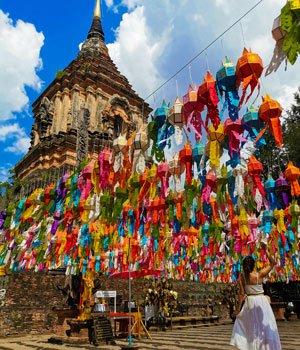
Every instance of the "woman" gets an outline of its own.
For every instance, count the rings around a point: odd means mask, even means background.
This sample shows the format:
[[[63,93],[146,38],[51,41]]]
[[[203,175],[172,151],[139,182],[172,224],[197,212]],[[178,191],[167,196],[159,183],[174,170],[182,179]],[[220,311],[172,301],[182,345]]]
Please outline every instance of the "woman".
[[[280,350],[281,346],[275,318],[271,307],[267,298],[264,294],[262,283],[263,279],[267,276],[274,266],[274,261],[264,243],[261,243],[261,246],[265,251],[270,264],[258,272],[254,271],[255,261],[250,255],[243,260],[243,273],[239,279],[239,287],[240,289],[238,311],[244,301],[242,309],[237,315],[233,329],[230,344],[241,350]]]

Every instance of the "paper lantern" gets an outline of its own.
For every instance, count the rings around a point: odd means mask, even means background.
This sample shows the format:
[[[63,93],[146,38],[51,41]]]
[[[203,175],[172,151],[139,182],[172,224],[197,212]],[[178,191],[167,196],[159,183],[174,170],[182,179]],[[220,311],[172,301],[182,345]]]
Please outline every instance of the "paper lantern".
[[[258,87],[258,95],[260,91],[260,86],[259,79],[263,71],[263,64],[262,60],[258,54],[250,52],[251,50],[248,51],[245,47],[243,53],[238,60],[236,67],[237,87],[241,84],[242,91],[242,96],[240,100],[239,107],[242,105],[246,96],[247,89],[250,85],[251,89],[250,93],[247,97],[245,102],[247,102],[252,95],[255,88]]]
[[[189,85],[187,93],[183,96],[183,111],[186,117],[187,118],[189,114],[196,110],[199,106],[197,91],[197,89],[196,85],[192,86],[193,85]]]
[[[161,188],[162,198],[166,198],[167,196],[168,187],[169,187],[168,183],[169,171],[169,167],[168,163],[159,163],[157,167],[157,175],[161,180]]]
[[[194,162],[196,162],[197,166],[198,172],[200,172],[200,162],[203,155],[205,151],[205,147],[203,143],[201,142],[200,142],[196,144],[192,151],[193,161]]]
[[[222,64],[222,66],[218,71],[216,76],[217,86],[221,94],[224,93],[225,95],[225,103],[223,108],[221,112],[221,117],[224,111],[224,110],[228,105],[228,110],[229,116],[232,120],[236,120],[238,117],[238,110],[239,98],[236,83],[235,66],[231,60],[226,56]]]
[[[206,127],[208,124],[208,120],[209,118],[216,129],[217,129],[220,122],[218,107],[217,107],[219,100],[216,88],[216,82],[214,78],[210,72],[208,71],[205,76],[204,79],[203,83],[199,86],[198,93],[198,100],[206,106],[207,108]]]
[[[272,32],[272,36],[276,42],[278,42],[285,38],[286,32],[282,29],[281,25],[281,21],[280,17],[282,16],[279,16],[274,20],[273,25]]]
[[[282,108],[278,101],[271,99],[271,98],[267,93],[266,96],[261,99],[263,99],[263,103],[261,105],[259,109],[259,116],[263,122],[264,121],[269,127],[272,133],[279,148],[283,147],[282,146],[283,141],[282,134],[282,130],[280,121],[279,117],[280,117],[282,112]],[[261,131],[260,135],[258,136],[258,140],[260,136],[265,131]]]
[[[168,118],[169,123],[175,126],[182,127],[184,122],[184,119],[182,111],[183,105],[183,104],[177,96],[173,106],[171,107],[169,111]]]
[[[269,176],[266,182],[265,180],[264,186],[267,193],[268,198],[271,210],[273,210],[276,208],[280,207],[280,205],[276,196],[275,190],[276,186],[276,183],[274,179],[269,175]]]
[[[251,156],[249,161],[247,165],[248,170],[248,174],[252,177],[253,181],[253,188],[252,193],[254,197],[255,195],[256,189],[258,189],[262,196],[265,196],[265,191],[261,181],[260,176],[263,171],[263,167],[261,162],[260,162],[253,156]]]
[[[292,11],[299,10],[300,10],[300,0],[288,0],[289,4],[290,4],[290,8]]]
[[[252,141],[253,141],[256,140],[256,143],[257,146],[263,145],[267,145],[263,136],[258,140],[255,139],[259,136],[260,131],[264,128],[265,125],[261,119],[259,118],[258,109],[253,106],[255,105],[251,105],[251,106],[247,108],[247,112],[244,115],[242,119],[242,125],[249,133],[249,135]]]
[[[208,150],[208,155],[210,160],[210,164],[213,168],[213,166],[219,167],[220,165],[221,148],[221,144],[225,137],[223,124],[222,126],[221,122],[216,129],[213,124],[209,126],[207,133],[207,138],[209,141],[208,146],[207,144]]]
[[[283,203],[285,209],[289,204],[289,200],[288,193],[290,189],[290,187],[285,178],[283,174],[284,173],[280,173],[279,177],[276,181],[276,190],[278,193]]]
[[[113,146],[114,150],[116,153],[120,153],[120,152],[124,154],[127,150],[127,141],[126,137],[121,134],[113,141]]]
[[[289,182],[291,186],[291,192],[292,196],[300,197],[300,188],[299,184],[298,179],[300,175],[300,169],[293,165],[294,164],[290,161],[286,170],[285,171],[285,176],[286,178]]]
[[[134,149],[139,150],[145,151],[148,149],[149,145],[149,141],[147,133],[145,130],[141,130],[137,132],[134,138],[133,145]]]
[[[194,130],[197,142],[201,139],[202,135],[202,125],[201,112],[203,109],[203,104],[198,101],[198,90],[195,84],[194,86],[189,85],[188,91],[186,95],[183,96],[183,106],[182,111],[184,116],[185,122],[189,130],[190,127]]]
[[[185,164],[186,170],[186,179],[188,184],[190,185],[192,180],[192,149],[189,143],[187,141],[184,147],[179,153],[179,159],[182,164]]]
[[[233,121],[229,118],[227,118],[224,125],[224,129],[225,135],[228,135],[229,139],[229,152],[231,159],[232,166],[236,166],[239,162],[240,144],[241,142],[245,142],[247,140],[240,135],[243,134],[244,130],[241,119],[237,119]]]
[[[169,105],[167,104],[165,100],[163,100],[161,107],[157,108],[154,113],[154,121],[159,128],[162,127],[165,122],[169,112]]]

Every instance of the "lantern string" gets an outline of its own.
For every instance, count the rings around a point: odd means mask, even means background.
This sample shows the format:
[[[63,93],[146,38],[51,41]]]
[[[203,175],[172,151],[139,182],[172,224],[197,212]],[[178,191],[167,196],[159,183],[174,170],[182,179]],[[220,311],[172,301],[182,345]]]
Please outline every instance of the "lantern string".
[[[176,72],[163,83],[149,95],[143,101],[147,101],[152,95],[158,91],[169,82],[174,78],[194,61],[204,52],[211,46],[221,38],[238,23],[245,17],[254,10],[257,6],[263,2],[263,0],[260,0],[247,11],[232,24],[225,30],[213,40],[203,49],[200,51],[183,66]]]
[[[246,47],[246,45],[244,33],[243,27],[242,20],[240,20],[240,24],[242,37],[243,41],[244,47]]]
[[[209,67],[208,58],[207,50],[205,50],[206,65],[207,71],[210,71]]]
[[[190,80],[193,87],[194,82],[193,84],[193,81],[191,69],[192,68],[190,64],[189,67],[189,72]]]

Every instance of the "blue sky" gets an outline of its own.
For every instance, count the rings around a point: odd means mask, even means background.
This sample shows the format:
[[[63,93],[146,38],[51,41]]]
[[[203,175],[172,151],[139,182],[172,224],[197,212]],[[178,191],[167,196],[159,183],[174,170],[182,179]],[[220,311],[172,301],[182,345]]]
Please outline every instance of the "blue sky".
[[[77,56],[79,44],[85,39],[93,17],[94,0],[56,0],[48,1],[26,0],[0,0],[0,145],[1,149],[0,168],[0,181],[6,177],[7,171],[26,153],[32,121],[31,105],[41,92],[54,78],[57,70],[63,69]],[[163,0],[102,0],[103,28],[111,57],[139,94],[144,97],[151,93],[165,80],[227,28],[257,2],[257,0]],[[260,5],[216,43],[180,74],[148,100],[154,109],[165,98],[173,102],[177,93],[182,96],[186,91],[191,79],[198,84],[202,81],[207,65],[214,75],[226,54],[235,62],[242,52],[244,44],[260,54],[265,64],[269,63],[274,47],[271,31],[274,18],[279,15],[281,7],[285,4],[286,0],[264,0]],[[269,93],[287,109],[293,99],[293,94],[299,85],[300,65],[298,61],[293,67],[289,66],[286,72],[282,66],[276,73],[262,79],[262,94]],[[243,30],[244,38],[242,37],[241,26]]]

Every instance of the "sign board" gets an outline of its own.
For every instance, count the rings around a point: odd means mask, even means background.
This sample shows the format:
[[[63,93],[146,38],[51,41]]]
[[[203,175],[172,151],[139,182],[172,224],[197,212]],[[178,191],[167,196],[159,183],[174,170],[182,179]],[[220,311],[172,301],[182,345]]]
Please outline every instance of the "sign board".
[[[95,297],[100,298],[116,298],[117,292],[115,291],[97,291],[94,295]]]

